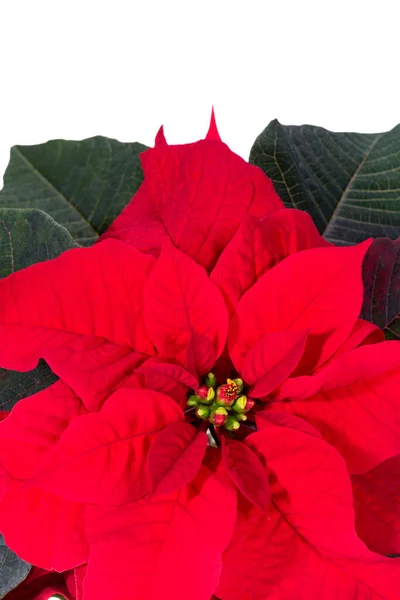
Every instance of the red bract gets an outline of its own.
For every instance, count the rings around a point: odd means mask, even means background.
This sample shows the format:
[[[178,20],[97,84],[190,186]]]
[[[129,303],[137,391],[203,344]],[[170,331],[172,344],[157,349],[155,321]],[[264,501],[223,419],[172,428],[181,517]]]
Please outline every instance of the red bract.
[[[60,595],[67,600],[83,600],[83,595],[82,584],[86,569],[82,567],[73,571],[68,571],[62,574],[47,571],[34,567],[30,572],[27,578],[15,589],[5,596],[5,600],[49,600],[49,598],[56,594]]]
[[[222,599],[237,600],[303,598],[308,600],[333,599],[379,600],[398,597],[399,566],[396,562],[369,552],[356,535],[354,528],[353,500],[350,481],[344,462],[334,450],[321,439],[290,428],[273,427],[249,436],[246,443],[264,457],[270,476],[272,497],[268,516],[263,515],[244,501],[232,542],[223,559],[223,569],[216,595]]]
[[[175,246],[209,270],[213,267],[218,257],[237,230],[244,215],[249,214],[259,218],[275,210],[283,208],[283,204],[270,181],[259,168],[249,164],[233,153],[219,138],[214,118],[212,118],[210,129],[205,139],[192,144],[168,146],[163,135],[157,136],[155,148],[148,150],[141,155],[144,181],[132,201],[100,239],[112,237],[132,245],[139,250],[157,256],[164,242],[171,240]]]
[[[338,449],[346,459],[351,474],[362,474],[399,452],[399,438],[400,418],[398,392],[400,381],[400,343],[388,341],[371,345],[362,346],[340,356],[314,375],[296,378],[287,381],[277,393],[280,400],[269,405],[273,408],[283,409],[306,419],[317,427],[328,441]]]
[[[307,214],[283,208],[264,175],[234,155],[217,139],[214,124],[207,139],[197,144],[170,148],[159,133],[156,147],[144,160],[145,182],[131,204],[106,234],[106,239],[92,248],[71,250],[55,260],[37,264],[0,281],[0,367],[28,371],[43,357],[62,381],[20,403],[0,425],[0,456],[4,494],[0,504],[0,529],[10,547],[33,564],[60,571],[88,563],[83,600],[126,600],[137,597],[152,600],[208,600],[214,593],[223,600],[314,598],[368,599],[395,598],[399,566],[368,551],[355,535],[350,473],[359,498],[377,497],[367,486],[385,471],[365,473],[400,452],[399,386],[400,378],[400,348],[397,342],[383,342],[379,330],[359,319],[362,297],[361,265],[370,242],[348,248],[331,246],[321,238]],[[373,528],[379,542],[368,540],[371,549],[394,549],[398,541],[377,521]],[[357,528],[364,538],[372,517],[358,507]],[[206,448],[207,434],[213,435],[215,448]]]
[[[352,480],[356,514],[356,530],[372,551],[385,555],[398,555],[400,548],[400,455],[396,455],[382,463],[370,471],[362,475],[353,475]]]

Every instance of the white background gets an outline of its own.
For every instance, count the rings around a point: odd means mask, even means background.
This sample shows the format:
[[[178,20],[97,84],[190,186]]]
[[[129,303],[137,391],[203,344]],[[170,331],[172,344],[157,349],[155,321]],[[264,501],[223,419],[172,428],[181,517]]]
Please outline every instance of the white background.
[[[284,124],[312,123],[335,130],[380,131],[391,129],[400,119],[400,38],[398,1],[304,1],[204,0],[200,1],[148,0],[132,1],[110,0],[0,0],[0,176],[8,161],[9,147],[14,144],[33,144],[56,138],[78,139],[100,134],[126,141],[139,141],[151,145],[159,125],[163,122],[169,143],[195,141],[206,134],[211,104],[215,105],[220,134],[233,150],[247,158],[253,141],[271,119],[277,118]]]

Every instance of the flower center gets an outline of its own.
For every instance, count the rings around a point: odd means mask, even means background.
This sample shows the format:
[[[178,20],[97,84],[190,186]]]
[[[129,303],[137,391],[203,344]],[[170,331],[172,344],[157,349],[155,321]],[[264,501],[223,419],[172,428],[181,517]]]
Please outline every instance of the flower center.
[[[217,385],[216,378],[213,373],[209,373],[205,378],[204,383],[192,394],[188,397],[187,404],[190,407],[195,407],[195,413],[198,418],[202,420],[208,420],[214,425],[219,427],[223,426],[230,431],[236,431],[242,422],[247,420],[247,414],[253,407],[255,402],[247,397],[243,392],[243,382],[241,378],[231,379],[227,379],[225,384]]]

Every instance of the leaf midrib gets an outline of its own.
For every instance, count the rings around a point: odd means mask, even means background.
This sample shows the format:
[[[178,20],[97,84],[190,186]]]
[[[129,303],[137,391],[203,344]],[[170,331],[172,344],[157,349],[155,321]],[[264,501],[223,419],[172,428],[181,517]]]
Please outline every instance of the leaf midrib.
[[[384,134],[384,133],[376,135],[377,136],[366,151],[361,160],[354,171],[347,184],[337,203],[335,208],[330,217],[323,233],[324,237],[329,236],[329,231],[332,227],[334,223],[337,214],[341,208],[346,199],[351,188],[360,171],[369,157],[371,153]]]
[[[48,187],[55,193],[78,215],[80,219],[86,223],[96,236],[100,235],[90,222],[77,208],[58,188],[41,173],[23,153],[18,146],[14,146],[11,150],[18,155],[32,172]]]

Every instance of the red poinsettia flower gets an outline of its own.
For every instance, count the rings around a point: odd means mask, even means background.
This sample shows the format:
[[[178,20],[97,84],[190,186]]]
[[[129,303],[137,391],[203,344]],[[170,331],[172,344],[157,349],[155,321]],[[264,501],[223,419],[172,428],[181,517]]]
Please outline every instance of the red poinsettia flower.
[[[28,371],[43,357],[62,379],[48,389],[18,403],[0,427],[0,460],[3,466],[0,528],[8,544],[23,558],[46,569],[66,570],[88,562],[83,600],[127,600],[134,597],[208,600],[213,593],[223,600],[266,598],[397,598],[398,564],[369,551],[355,534],[352,485],[349,473],[363,475],[400,452],[396,389],[400,370],[400,350],[396,342],[381,342],[379,330],[358,319],[362,298],[361,264],[369,242],[350,248],[335,248],[324,242],[305,213],[272,207],[268,195],[262,196],[264,216],[247,214],[250,204],[220,203],[214,213],[226,215],[208,235],[202,230],[202,217],[213,197],[198,209],[197,200],[207,188],[200,169],[194,191],[178,178],[196,170],[198,155],[179,172],[177,156],[185,157],[184,146],[170,161],[160,181],[164,152],[171,153],[169,146],[158,147],[154,189],[151,169],[146,175],[139,213],[130,205],[113,230],[121,240],[106,239],[91,249],[71,250],[56,260],[38,264],[0,281],[0,367]],[[225,185],[217,193],[215,203],[229,189],[230,165],[226,162]],[[207,446],[207,430],[214,432],[217,448]],[[174,216],[184,215],[178,232],[173,228]],[[221,148],[218,140],[205,140],[205,144]],[[363,516],[359,510],[357,528],[361,532]],[[176,202],[163,202],[175,191]],[[141,236],[140,220],[149,237]]]

